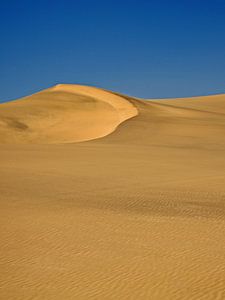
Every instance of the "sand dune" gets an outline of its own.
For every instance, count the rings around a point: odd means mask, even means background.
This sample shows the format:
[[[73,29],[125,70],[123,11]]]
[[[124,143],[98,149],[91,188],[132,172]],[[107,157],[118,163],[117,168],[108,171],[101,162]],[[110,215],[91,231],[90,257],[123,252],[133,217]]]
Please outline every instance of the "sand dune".
[[[70,85],[60,85],[23,99],[0,105],[0,177],[1,208],[0,213],[0,265],[1,299],[149,299],[199,299],[225,299],[225,138],[225,95],[178,99],[146,101],[95,88]]]
[[[128,101],[121,97],[106,91],[92,87],[62,84],[53,87],[25,98],[15,101],[9,103],[1,104],[0,117],[0,143],[59,143],[83,141],[98,138],[106,135],[112,132],[122,122],[136,115],[138,110]]]

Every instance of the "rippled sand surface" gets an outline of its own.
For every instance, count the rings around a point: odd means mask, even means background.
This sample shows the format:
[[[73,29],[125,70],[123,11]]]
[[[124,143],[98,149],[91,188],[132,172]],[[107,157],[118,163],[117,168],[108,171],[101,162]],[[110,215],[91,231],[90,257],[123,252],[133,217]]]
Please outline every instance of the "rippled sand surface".
[[[0,237],[0,298],[10,300],[53,299],[188,299],[225,299],[225,95],[219,95],[194,98],[144,101],[100,90],[75,86],[63,85],[38,96],[0,105]],[[45,126],[38,122],[39,115]],[[93,121],[86,123],[87,117]],[[62,125],[63,131],[56,128]]]

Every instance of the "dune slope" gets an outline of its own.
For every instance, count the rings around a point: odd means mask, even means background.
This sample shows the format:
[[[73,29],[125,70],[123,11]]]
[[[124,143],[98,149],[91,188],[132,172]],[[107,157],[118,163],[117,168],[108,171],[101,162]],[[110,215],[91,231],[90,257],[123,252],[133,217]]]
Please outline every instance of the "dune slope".
[[[60,85],[24,99],[0,105],[1,126],[0,139],[0,266],[0,298],[10,300],[102,299],[201,300],[225,300],[225,138],[225,95],[179,99],[145,101],[94,88],[66,85]]]
[[[68,85],[62,84],[13,102],[1,104],[0,115],[0,143],[59,143],[83,141],[98,138],[106,135],[112,132],[123,121],[136,115],[138,111],[132,104],[121,97],[97,88],[74,85]]]

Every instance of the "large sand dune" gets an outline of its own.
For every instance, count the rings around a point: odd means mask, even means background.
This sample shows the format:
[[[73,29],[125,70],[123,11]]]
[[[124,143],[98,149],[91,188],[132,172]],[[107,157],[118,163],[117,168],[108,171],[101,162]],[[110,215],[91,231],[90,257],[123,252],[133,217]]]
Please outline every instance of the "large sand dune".
[[[129,102],[125,100],[121,97],[106,91],[92,87],[62,84],[53,87],[28,97],[15,101],[1,105],[0,116],[0,142],[5,143],[58,143],[83,141],[98,138],[106,135],[112,132],[123,121],[136,115],[138,110]]]
[[[60,85],[25,98],[0,105],[0,191],[1,199],[0,222],[1,245],[0,299],[6,299],[148,299],[225,299],[225,95],[178,99],[146,101],[95,88],[73,85]]]

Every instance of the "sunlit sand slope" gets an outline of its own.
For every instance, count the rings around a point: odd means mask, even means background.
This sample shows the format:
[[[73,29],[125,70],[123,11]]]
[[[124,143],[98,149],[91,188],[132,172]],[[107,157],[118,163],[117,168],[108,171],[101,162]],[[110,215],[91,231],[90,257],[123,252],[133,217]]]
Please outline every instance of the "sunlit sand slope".
[[[113,300],[117,299],[166,300],[225,300],[225,294],[225,95],[195,98],[145,101],[93,88],[62,85],[42,92],[30,98],[6,104],[0,106],[1,118],[9,116],[36,130],[37,136],[24,135],[10,125],[2,124],[0,154],[0,266],[0,299],[14,300],[99,299]],[[81,136],[87,141],[76,144],[80,115],[82,120]],[[86,119],[87,115],[92,121],[92,126],[97,126],[91,136],[86,134],[91,130]],[[30,112],[35,112],[35,100],[41,113],[29,119]],[[54,130],[40,121],[37,127],[38,118],[52,125]],[[56,115],[64,116],[56,127]],[[14,115],[13,111],[18,104],[18,109]],[[100,113],[96,119],[93,112]],[[49,115],[54,110],[52,120]],[[19,116],[21,101],[21,119]],[[72,115],[77,117],[74,122]],[[86,103],[90,96],[92,100]],[[61,126],[65,126],[61,133]]]
[[[74,85],[68,85],[62,84],[16,101],[3,104],[0,107],[0,143],[58,143],[83,141],[98,138],[106,135],[112,132],[122,122],[136,115],[138,110],[128,101],[121,97],[97,88]]]
[[[146,101],[128,98],[130,102],[134,104],[138,109],[138,116],[126,122],[119,127],[117,131],[110,136],[104,139],[105,142],[115,142],[146,145],[188,148],[194,148],[198,147],[203,149],[210,148],[223,149],[224,144],[225,106],[225,95],[210,96],[179,99],[155,100]]]

